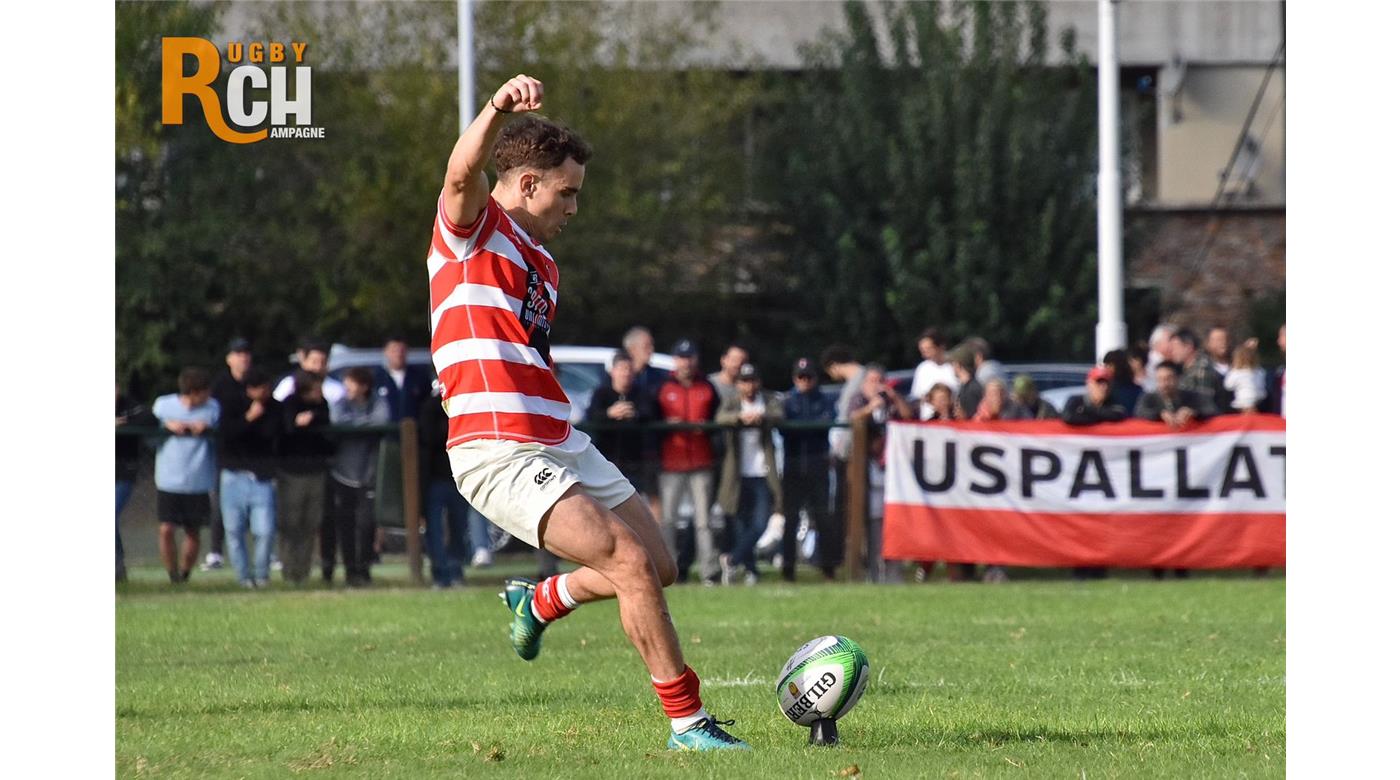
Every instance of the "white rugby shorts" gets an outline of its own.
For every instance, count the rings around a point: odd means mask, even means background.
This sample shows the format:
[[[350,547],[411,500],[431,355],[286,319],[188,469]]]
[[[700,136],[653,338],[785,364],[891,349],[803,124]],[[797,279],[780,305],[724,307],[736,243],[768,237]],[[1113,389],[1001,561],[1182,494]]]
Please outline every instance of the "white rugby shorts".
[[[491,522],[517,538],[537,548],[541,546],[540,523],[544,516],[570,486],[577,484],[589,495],[610,509],[626,501],[637,491],[617,468],[598,451],[586,434],[573,428],[568,439],[556,446],[497,439],[478,439],[467,441],[448,450],[449,460],[457,488],[470,504]]]

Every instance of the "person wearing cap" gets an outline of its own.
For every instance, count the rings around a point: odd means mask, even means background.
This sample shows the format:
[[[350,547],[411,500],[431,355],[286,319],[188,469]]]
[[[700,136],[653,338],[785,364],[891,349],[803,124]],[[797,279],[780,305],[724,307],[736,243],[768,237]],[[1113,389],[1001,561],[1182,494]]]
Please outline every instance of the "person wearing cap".
[[[225,409],[238,407],[247,403],[246,390],[246,377],[252,365],[251,343],[246,339],[237,336],[229,342],[225,359],[226,368],[219,373],[212,385],[211,396]],[[216,485],[210,527],[210,541],[209,550],[201,567],[203,572],[222,568],[224,564],[225,542],[225,531],[222,513],[223,501],[220,494],[222,479]]]
[[[296,357],[300,370],[321,378],[321,395],[327,404],[333,405],[345,397],[346,391],[342,382],[328,375],[328,361],[330,346],[325,342],[315,338],[305,338],[296,350]],[[284,403],[295,391],[295,370],[284,376],[273,391],[273,398]]]
[[[662,536],[673,557],[680,545],[676,532],[681,496],[688,489],[694,508],[694,533],[702,580],[709,585],[718,584],[720,571],[709,516],[715,458],[709,432],[702,429],[680,429],[665,431],[661,436],[659,485],[662,507]],[[705,423],[713,420],[719,404],[719,393],[698,370],[698,350],[692,340],[682,339],[674,345],[675,371],[657,390],[656,405],[658,415],[667,423]],[[678,581],[687,579],[688,563],[678,559]]]
[[[1006,420],[1027,420],[1058,419],[1059,415],[1054,406],[1040,397],[1034,381],[1028,374],[1018,374],[1012,382],[1010,407],[1003,416]]]
[[[1081,426],[1107,422],[1118,422],[1127,418],[1128,412],[1123,407],[1113,403],[1110,396],[1110,384],[1113,374],[1112,369],[1104,365],[1095,365],[1087,374],[1084,394],[1072,396],[1067,402],[1062,417],[1064,422],[1073,426]]]
[[[229,561],[240,584],[248,588],[267,585],[276,526],[276,458],[282,430],[282,412],[280,403],[271,398],[271,378],[256,368],[249,368],[243,376],[246,389],[243,397],[221,401],[222,410],[219,422],[219,492],[221,511],[226,526]],[[253,537],[253,560],[250,566],[245,533]]]
[[[817,564],[826,580],[834,580],[837,566],[842,562],[844,538],[828,507],[830,483],[829,475],[830,465],[829,428],[813,428],[783,430],[784,458],[782,490],[785,523],[781,542],[782,578],[790,582],[795,580],[795,569],[798,559],[797,536],[800,512],[805,509],[811,525],[817,532]],[[835,418],[834,405],[818,388],[818,369],[814,361],[804,357],[797,360],[793,367],[793,386],[784,400],[783,415],[787,422],[832,423]]]
[[[730,585],[739,568],[743,568],[745,585],[758,584],[758,574],[754,548],[775,508],[781,506],[782,489],[778,473],[772,427],[784,418],[783,404],[776,395],[761,390],[760,378],[755,366],[744,362],[737,371],[736,394],[722,401],[716,415],[716,423],[735,426],[724,434],[726,443],[719,494],[719,504],[733,522],[732,543],[727,555],[722,558],[722,582]]]

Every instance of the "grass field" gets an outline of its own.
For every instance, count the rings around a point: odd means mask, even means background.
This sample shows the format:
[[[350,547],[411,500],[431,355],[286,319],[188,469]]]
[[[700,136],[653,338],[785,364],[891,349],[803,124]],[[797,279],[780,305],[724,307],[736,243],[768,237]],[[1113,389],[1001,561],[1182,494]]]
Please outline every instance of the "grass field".
[[[1041,579],[999,585],[763,585],[756,589],[679,587],[668,591],[687,658],[702,676],[706,705],[756,748],[751,754],[673,754],[663,750],[666,726],[643,669],[619,629],[614,604],[591,605],[549,629],[540,659],[528,664],[513,656],[506,639],[506,613],[488,582],[448,592],[384,586],[364,591],[325,590],[245,592],[209,575],[174,592],[149,568],[117,590],[117,770],[122,777],[281,777],[286,775],[372,777],[850,777],[858,766],[861,777],[1255,777],[1285,774],[1284,580],[1229,577],[1160,582],[1130,578],[1088,583]],[[779,713],[771,687],[784,660],[801,642],[823,633],[843,633],[864,646],[874,674],[865,698],[840,725],[842,745],[816,749]]]

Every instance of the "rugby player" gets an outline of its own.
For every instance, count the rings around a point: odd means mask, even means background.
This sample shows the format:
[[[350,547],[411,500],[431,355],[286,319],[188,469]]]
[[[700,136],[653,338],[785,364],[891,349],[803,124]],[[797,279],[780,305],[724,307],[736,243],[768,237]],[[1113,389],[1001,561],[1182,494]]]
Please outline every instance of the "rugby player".
[[[511,641],[517,655],[528,661],[537,657],[544,629],[582,604],[615,597],[618,601],[622,627],[641,656],[672,728],[667,747],[679,750],[747,749],[749,745],[727,733],[701,704],[699,677],[685,662],[662,589],[675,581],[677,570],[648,506],[624,477],[569,421],[570,403],[550,369],[550,330],[558,305],[558,269],[544,243],[558,236],[576,212],[591,148],[576,132],[530,113],[543,108],[543,85],[523,73],[503,84],[457,141],[449,159],[427,260],[430,290],[433,360],[443,387],[443,403],[449,417],[448,455],[459,491],[488,519],[521,540],[579,564],[581,568],[537,582],[521,578],[508,579],[502,597],[512,614]],[[491,187],[485,169],[494,156],[497,180]]]

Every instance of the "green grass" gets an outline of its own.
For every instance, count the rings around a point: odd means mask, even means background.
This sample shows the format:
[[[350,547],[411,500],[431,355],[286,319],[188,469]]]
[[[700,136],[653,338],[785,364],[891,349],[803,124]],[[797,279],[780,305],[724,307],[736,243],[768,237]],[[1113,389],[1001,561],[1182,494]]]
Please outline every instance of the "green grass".
[[[506,639],[506,613],[489,584],[443,592],[384,586],[365,591],[327,590],[244,592],[208,575],[177,592],[160,582],[161,572],[141,569],[117,596],[117,774],[124,777],[437,777],[834,777],[856,765],[864,777],[1282,777],[1285,767],[1284,580],[1201,577],[1186,581],[1114,580],[1090,583],[1031,579],[1003,585],[763,585],[756,589],[677,587],[668,592],[687,658],[701,675],[706,705],[756,748],[745,755],[671,754],[663,749],[667,727],[642,666],[618,627],[614,604],[592,604],[549,630],[540,659],[528,664],[513,656]],[[859,642],[871,658],[873,678],[863,701],[840,723],[842,745],[816,749],[779,712],[771,686],[784,660],[801,642],[824,633],[843,633]]]

